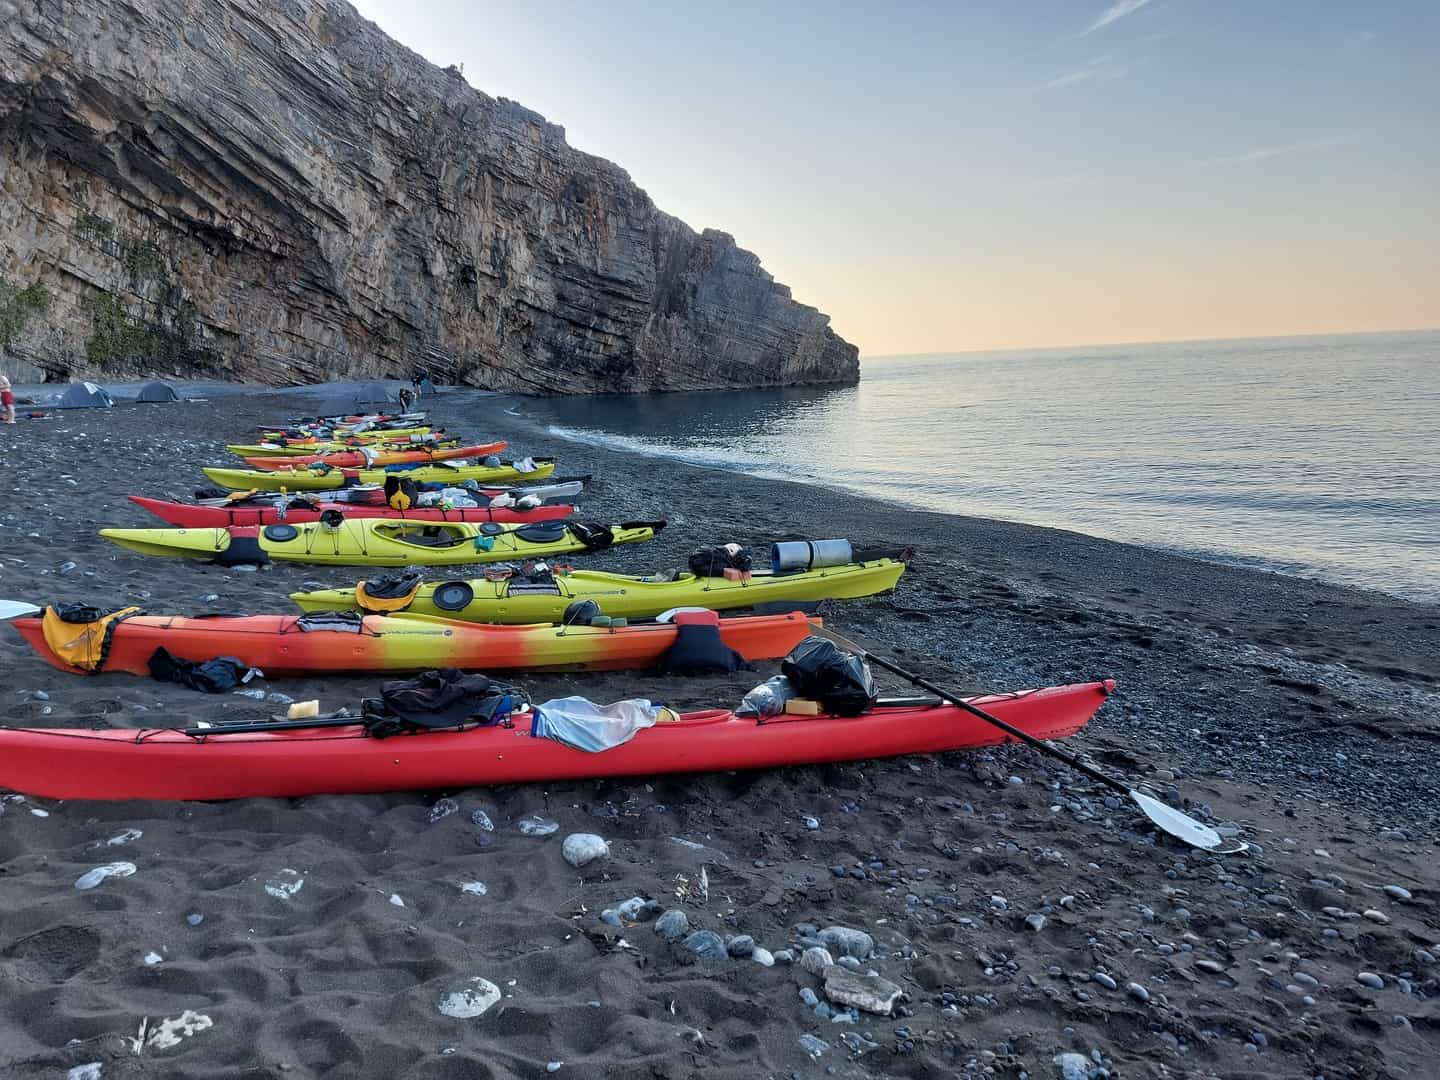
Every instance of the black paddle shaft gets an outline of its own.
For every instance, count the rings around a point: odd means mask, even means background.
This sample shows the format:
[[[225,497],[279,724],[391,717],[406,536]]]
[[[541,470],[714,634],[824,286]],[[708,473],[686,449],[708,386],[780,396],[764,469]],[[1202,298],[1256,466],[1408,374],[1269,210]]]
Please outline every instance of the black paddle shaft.
[[[1131,790],[1128,786],[1090,766],[1073,754],[1054,747],[974,705],[883,658],[865,651],[836,633],[834,637],[868,661],[899,676],[1004,731],[1013,737],[1039,751],[1056,758],[1095,781],[1128,796]],[[833,632],[820,629],[821,634],[832,634]]]

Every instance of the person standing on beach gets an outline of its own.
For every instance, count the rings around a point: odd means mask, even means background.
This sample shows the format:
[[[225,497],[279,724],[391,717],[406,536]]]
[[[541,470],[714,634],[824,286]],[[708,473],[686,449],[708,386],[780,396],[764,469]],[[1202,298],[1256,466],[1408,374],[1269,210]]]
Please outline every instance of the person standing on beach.
[[[15,396],[8,376],[0,375],[0,418],[7,424],[15,424]]]

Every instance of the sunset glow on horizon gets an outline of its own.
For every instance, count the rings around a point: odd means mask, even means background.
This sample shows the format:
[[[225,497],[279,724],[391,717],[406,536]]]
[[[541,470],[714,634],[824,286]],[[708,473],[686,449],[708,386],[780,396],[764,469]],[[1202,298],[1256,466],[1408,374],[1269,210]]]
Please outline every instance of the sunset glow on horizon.
[[[644,0],[598,5],[565,0],[529,6],[435,0],[419,7],[394,0],[359,0],[360,12],[437,65],[462,64],[466,80],[483,92],[516,100],[565,128],[571,145],[617,162],[662,208],[693,226],[728,231],[800,300],[830,314],[835,331],[871,355],[1440,327],[1440,4],[1253,3],[1188,0],[1098,0],[917,4],[739,2],[719,8]]]

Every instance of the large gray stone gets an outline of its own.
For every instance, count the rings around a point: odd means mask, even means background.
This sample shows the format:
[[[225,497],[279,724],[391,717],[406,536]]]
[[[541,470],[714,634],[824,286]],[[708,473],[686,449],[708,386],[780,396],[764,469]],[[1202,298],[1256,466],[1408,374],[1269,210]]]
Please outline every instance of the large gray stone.
[[[890,1015],[894,1005],[903,992],[901,987],[878,975],[861,974],[838,965],[824,969],[824,991],[827,998],[836,1004],[849,1006],[880,1015]]]

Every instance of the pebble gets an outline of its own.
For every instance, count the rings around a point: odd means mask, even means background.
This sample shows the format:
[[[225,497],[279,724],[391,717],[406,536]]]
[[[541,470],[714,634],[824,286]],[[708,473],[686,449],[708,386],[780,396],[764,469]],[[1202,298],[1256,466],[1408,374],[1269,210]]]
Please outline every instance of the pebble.
[[[1092,975],[1092,980],[1107,989],[1112,991],[1117,989],[1117,983],[1110,975],[1104,972],[1097,972]]]
[[[993,909],[1004,912],[1008,910],[1008,900],[1003,896],[993,894],[990,898],[990,904]]]
[[[485,883],[479,881],[463,882],[460,887],[462,892],[474,895],[483,896],[488,894],[488,888]]]
[[[1043,930],[1046,923],[1046,919],[1044,915],[1036,913],[1028,916],[1025,920],[1025,925],[1033,932],[1037,933]]]
[[[1054,1063],[1060,1067],[1062,1080],[1089,1080],[1091,1061],[1083,1055],[1076,1053],[1064,1053],[1054,1057]]]
[[[1367,909],[1362,913],[1363,917],[1375,923],[1384,925],[1390,922],[1388,915],[1376,909]]]
[[[773,958],[776,963],[782,965],[788,965],[794,963],[794,954],[792,949],[788,949],[776,950],[773,954]]]
[[[1362,971],[1357,974],[1356,980],[1366,986],[1376,990],[1383,989],[1384,985],[1383,979],[1377,974],[1370,972]]]
[[[690,931],[690,924],[687,914],[681,909],[671,909],[664,912],[656,921],[654,925],[655,932],[664,939],[673,942],[678,941]]]
[[[755,943],[753,937],[749,935],[737,935],[729,940],[726,944],[726,951],[730,956],[742,958],[752,955],[755,950]]]
[[[204,915],[200,913],[191,913],[186,915],[186,921],[191,927],[198,926],[204,921]]]
[[[705,930],[691,932],[684,940],[684,947],[702,960],[719,961],[729,959],[723,939],[713,931]]]
[[[77,890],[85,891],[97,887],[109,877],[127,877],[137,872],[135,864],[128,862],[116,862],[96,867],[83,874],[75,881],[74,886]]]
[[[826,969],[824,975],[824,992],[831,1002],[856,1008],[879,1015],[891,1015],[895,1003],[903,993],[902,987],[877,975],[869,974],[861,975],[836,965]]]
[[[438,1004],[438,1010],[444,1015],[459,1019],[470,1019],[479,1017],[501,999],[501,991],[492,981],[479,977],[471,977],[469,986],[446,995]]]
[[[1412,895],[1409,890],[1394,884],[1385,886],[1383,891],[1389,896],[1394,899],[1404,901],[1408,901],[1412,899]]]
[[[487,832],[493,832],[495,828],[493,822],[487,813],[482,809],[477,809],[471,812],[470,818],[472,823]]]
[[[1142,1003],[1148,1003],[1150,1000],[1150,995],[1147,989],[1141,984],[1134,982],[1129,982],[1126,987],[1127,993],[1133,998]]]
[[[829,967],[835,963],[832,955],[826,948],[816,946],[805,949],[800,958],[800,966],[806,971],[819,976]]]
[[[66,1071],[66,1080],[102,1080],[102,1062],[92,1062],[72,1067]]]
[[[452,798],[445,797],[437,800],[430,809],[428,816],[429,823],[433,824],[449,816],[458,812],[460,808],[458,802]]]
[[[609,845],[603,838],[595,834],[581,833],[567,835],[562,846],[562,856],[567,863],[578,869],[609,855]]]
[[[799,1045],[806,1054],[813,1058],[817,1058],[830,1049],[830,1045],[816,1036],[807,1033],[799,1036]]]
[[[806,830],[815,831],[821,829],[821,824],[818,818],[808,815],[801,818]]]
[[[548,836],[558,831],[559,825],[555,822],[538,815],[532,814],[521,818],[517,823],[517,827],[522,834],[529,836]]]
[[[404,900],[397,894],[391,893],[387,901],[393,906],[404,908],[406,906]]]
[[[144,955],[142,959],[144,964],[148,966],[152,966],[163,962],[163,957],[159,954],[153,951]]]
[[[818,937],[825,946],[833,951],[864,960],[874,951],[874,941],[871,935],[862,931],[842,926],[831,926],[818,931]]]
[[[547,1063],[546,1070],[549,1073],[553,1073],[558,1072],[565,1062],[561,1061],[552,1061]]]
[[[770,951],[762,947],[756,946],[750,954],[750,958],[762,966],[767,967],[774,967],[776,960]]]
[[[1314,988],[1319,986],[1318,980],[1314,977],[1304,972],[1296,972],[1292,974],[1292,980],[1296,983],[1309,988]]]
[[[30,699],[41,701],[46,701],[50,700],[50,695],[46,692],[42,690],[34,690],[29,693]]]
[[[802,987],[799,991],[800,1000],[808,1007],[814,1009],[819,1003],[819,999],[814,990],[809,987]]]

